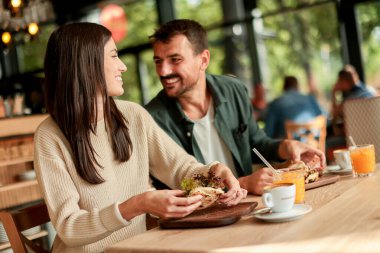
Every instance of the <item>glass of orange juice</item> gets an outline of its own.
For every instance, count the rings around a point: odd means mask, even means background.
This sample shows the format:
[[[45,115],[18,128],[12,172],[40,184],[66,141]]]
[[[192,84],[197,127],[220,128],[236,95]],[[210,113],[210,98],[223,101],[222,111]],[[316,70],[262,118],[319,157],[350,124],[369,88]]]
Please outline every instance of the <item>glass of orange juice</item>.
[[[278,172],[278,178],[274,180],[274,184],[290,183],[294,183],[296,187],[296,192],[295,203],[304,203],[305,193],[305,187],[304,170],[302,169],[291,169],[285,168],[287,169],[279,169]]]
[[[362,145],[352,146],[349,148],[350,152],[350,156],[353,170],[353,176],[356,177],[362,177],[369,176],[373,175],[373,174],[375,170],[375,149],[373,144],[365,144],[367,145]]]

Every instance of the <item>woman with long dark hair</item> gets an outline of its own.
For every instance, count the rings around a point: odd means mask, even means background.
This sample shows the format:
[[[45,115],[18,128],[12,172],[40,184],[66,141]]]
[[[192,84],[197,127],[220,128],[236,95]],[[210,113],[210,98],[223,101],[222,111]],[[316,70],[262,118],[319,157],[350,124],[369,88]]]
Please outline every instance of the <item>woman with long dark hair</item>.
[[[147,112],[140,106],[131,102],[114,100],[113,96],[119,96],[124,92],[121,75],[128,69],[118,57],[117,50],[109,30],[100,25],[89,23],[75,23],[62,26],[52,33],[48,43],[45,59],[45,85],[44,89],[47,106],[50,117],[40,125],[35,135],[35,171],[49,211],[51,220],[57,232],[57,236],[53,246],[53,252],[102,252],[106,246],[145,231],[145,214],[149,213],[162,217],[184,217],[201,205],[200,196],[184,197],[181,190],[148,191],[150,173],[173,189],[180,189],[180,180],[195,173],[211,170],[224,179],[229,191],[223,195],[222,201],[229,205],[236,204],[247,195],[227,167],[219,163],[204,165],[199,163],[185,152],[158,127]]]

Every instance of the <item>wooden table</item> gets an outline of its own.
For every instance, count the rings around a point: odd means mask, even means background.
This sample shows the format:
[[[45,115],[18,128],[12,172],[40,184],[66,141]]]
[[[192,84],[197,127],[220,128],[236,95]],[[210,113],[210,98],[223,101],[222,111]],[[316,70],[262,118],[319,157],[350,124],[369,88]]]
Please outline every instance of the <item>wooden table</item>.
[[[177,252],[299,252],[380,252],[380,171],[372,177],[364,178],[352,178],[348,176],[343,177],[337,183],[306,191],[306,203],[312,205],[313,211],[301,219],[282,223],[268,223],[260,221],[252,217],[244,217],[235,224],[223,227],[200,229],[185,229],[165,230],[157,228],[120,242],[108,248],[105,252],[110,253],[122,252],[126,253]],[[247,201],[259,201],[259,209],[262,205],[259,197],[249,196]]]

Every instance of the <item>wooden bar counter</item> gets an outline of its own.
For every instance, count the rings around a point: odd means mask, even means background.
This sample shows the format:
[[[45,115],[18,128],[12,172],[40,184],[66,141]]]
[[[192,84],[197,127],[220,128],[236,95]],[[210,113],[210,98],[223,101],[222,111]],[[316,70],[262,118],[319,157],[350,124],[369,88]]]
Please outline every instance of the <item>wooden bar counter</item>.
[[[336,183],[306,191],[306,203],[312,206],[313,210],[301,219],[293,221],[278,223],[269,223],[260,221],[253,217],[244,217],[236,223],[228,226],[202,229],[178,229],[166,230],[157,228],[120,242],[108,248],[105,252],[110,253],[122,252],[126,253],[177,252],[234,252],[238,253],[251,252],[380,252],[380,171],[373,176],[366,178],[354,178],[350,176],[344,176]],[[263,207],[259,196],[249,196],[245,201],[258,201],[258,208]]]

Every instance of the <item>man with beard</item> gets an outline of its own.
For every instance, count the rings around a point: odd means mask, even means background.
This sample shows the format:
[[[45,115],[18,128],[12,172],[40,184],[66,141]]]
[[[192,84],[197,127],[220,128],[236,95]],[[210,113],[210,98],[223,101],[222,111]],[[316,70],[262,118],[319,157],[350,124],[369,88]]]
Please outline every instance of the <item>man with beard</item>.
[[[153,45],[156,71],[164,88],[159,93],[146,107],[158,124],[179,144],[189,153],[193,155],[201,162],[219,161],[227,165],[239,179],[241,187],[254,194],[262,194],[264,187],[273,184],[273,175],[270,169],[264,168],[252,172],[252,163],[258,160],[251,148],[257,148],[263,156],[270,160],[277,160],[281,159],[297,161],[301,160],[308,162],[316,156],[320,159],[321,169],[325,166],[325,155],[320,151],[297,141],[270,139],[258,126],[253,116],[253,110],[244,84],[236,78],[228,76],[221,76],[206,74],[210,59],[210,53],[208,49],[207,34],[204,28],[197,22],[190,20],[173,20],[160,27],[150,38]],[[161,188],[156,181],[155,186]]]

